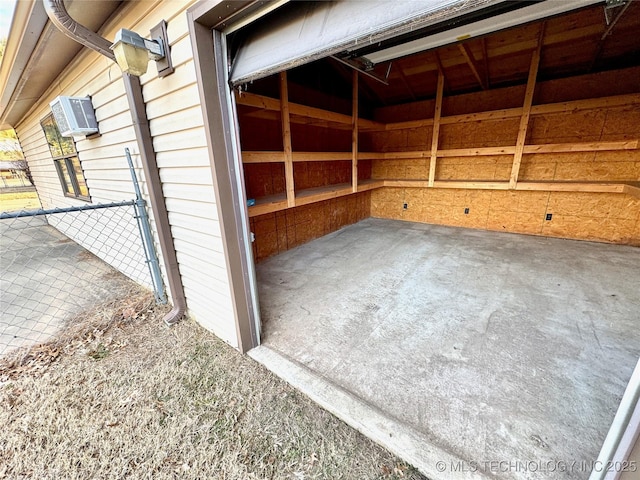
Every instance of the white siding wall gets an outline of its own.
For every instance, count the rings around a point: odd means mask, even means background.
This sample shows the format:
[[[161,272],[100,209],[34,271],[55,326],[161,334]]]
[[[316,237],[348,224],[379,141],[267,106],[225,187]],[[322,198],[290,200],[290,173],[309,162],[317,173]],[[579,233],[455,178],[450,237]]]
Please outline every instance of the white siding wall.
[[[237,348],[237,339],[228,277],[216,207],[187,23],[186,10],[196,0],[188,1],[149,1],[129,2],[100,33],[110,40],[119,28],[128,28],[148,37],[150,29],[164,18],[168,23],[168,33],[175,72],[164,78],[157,78],[156,68],[151,61],[147,73],[141,79],[156,154],[188,307],[189,314],[204,326]],[[79,205],[85,203],[64,196],[39,122],[49,113],[49,102],[58,95],[91,96],[102,136],[92,139],[76,138],[76,146],[93,203],[98,203],[133,199],[134,194],[124,155],[124,148],[129,147],[138,166],[140,161],[134,132],[119,68],[108,59],[85,48],[16,128],[44,207]],[[146,196],[146,188],[142,171],[139,167],[137,173]]]

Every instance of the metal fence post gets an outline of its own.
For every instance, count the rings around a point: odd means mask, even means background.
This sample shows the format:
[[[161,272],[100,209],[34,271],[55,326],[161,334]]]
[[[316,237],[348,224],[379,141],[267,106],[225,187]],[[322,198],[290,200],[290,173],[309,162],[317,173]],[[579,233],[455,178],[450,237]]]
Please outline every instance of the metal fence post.
[[[157,253],[153,240],[148,214],[146,208],[146,202],[143,198],[141,192],[129,149],[125,147],[125,153],[129,167],[135,191],[136,197],[135,205],[137,221],[144,247],[147,265],[148,265],[154,287],[154,293],[156,302],[164,304],[167,300],[161,274]]]

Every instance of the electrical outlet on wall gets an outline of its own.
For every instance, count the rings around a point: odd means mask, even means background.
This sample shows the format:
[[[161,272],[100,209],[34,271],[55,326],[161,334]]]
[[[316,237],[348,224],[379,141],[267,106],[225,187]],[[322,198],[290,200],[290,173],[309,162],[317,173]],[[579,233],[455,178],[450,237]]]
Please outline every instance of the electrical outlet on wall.
[[[408,208],[408,203],[403,203],[403,210],[407,210]]]

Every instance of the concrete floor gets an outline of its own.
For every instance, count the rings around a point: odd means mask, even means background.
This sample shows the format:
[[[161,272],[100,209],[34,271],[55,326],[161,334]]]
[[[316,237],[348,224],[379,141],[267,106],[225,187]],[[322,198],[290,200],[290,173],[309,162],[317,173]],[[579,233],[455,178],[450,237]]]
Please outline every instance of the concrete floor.
[[[595,460],[640,353],[640,252],[637,248],[374,219],[368,219],[262,262],[257,269],[263,328],[263,345],[250,354],[332,411],[412,463],[431,478],[587,479],[590,471],[588,463]]]

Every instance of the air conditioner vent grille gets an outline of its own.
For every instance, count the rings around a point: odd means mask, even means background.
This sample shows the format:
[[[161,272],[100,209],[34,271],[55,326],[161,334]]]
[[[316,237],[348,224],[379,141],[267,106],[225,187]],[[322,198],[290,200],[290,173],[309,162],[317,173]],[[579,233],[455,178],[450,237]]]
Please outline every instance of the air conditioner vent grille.
[[[89,97],[74,97],[60,96],[50,103],[50,105],[54,118],[62,136],[85,135],[89,135],[98,132],[98,127],[93,107]]]

